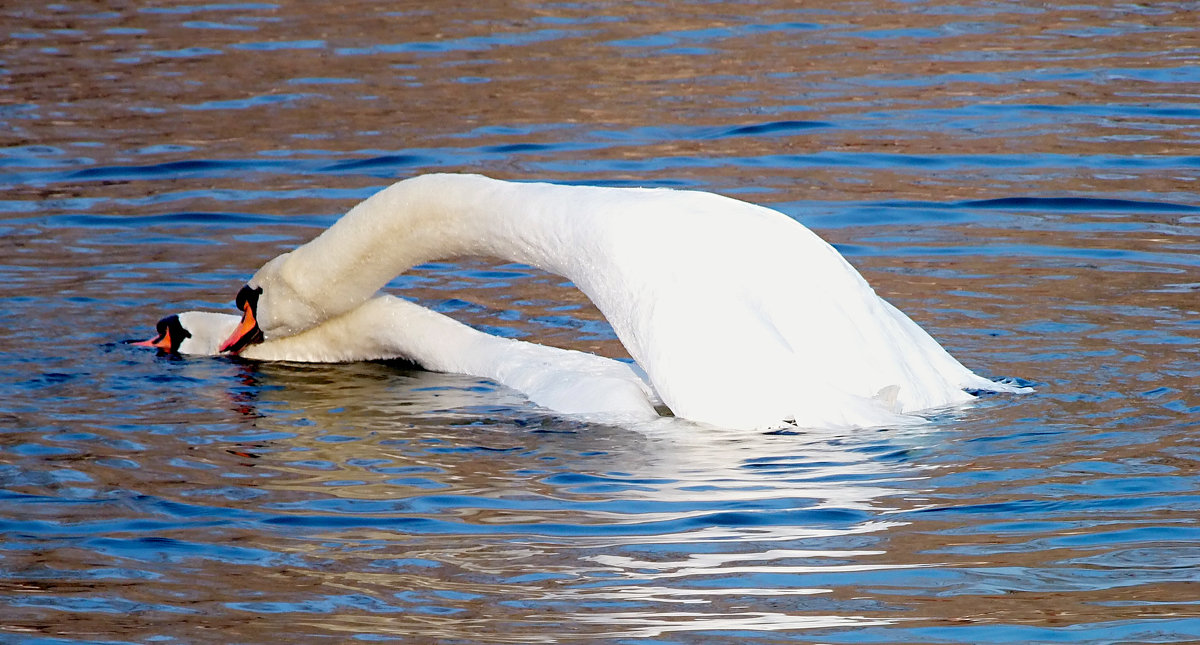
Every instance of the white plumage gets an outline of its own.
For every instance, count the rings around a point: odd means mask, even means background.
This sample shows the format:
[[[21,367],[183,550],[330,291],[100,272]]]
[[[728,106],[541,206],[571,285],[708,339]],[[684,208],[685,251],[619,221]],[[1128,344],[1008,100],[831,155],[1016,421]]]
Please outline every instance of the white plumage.
[[[799,223],[772,209],[709,193],[663,189],[610,188],[506,182],[473,175],[427,175],[398,182],[357,205],[318,238],[265,264],[247,284],[262,289],[254,314],[268,342],[287,338],[356,308],[394,277],[417,264],[447,257],[485,255],[525,263],[568,278],[596,304],[664,402],[677,416],[725,427],[768,427],[790,422],[800,426],[873,426],[907,421],[904,414],[964,403],[973,397],[963,390],[1022,391],[1015,386],[990,381],[966,369],[914,322],[880,297],[835,249]],[[443,341],[434,335],[422,339],[434,355]]]

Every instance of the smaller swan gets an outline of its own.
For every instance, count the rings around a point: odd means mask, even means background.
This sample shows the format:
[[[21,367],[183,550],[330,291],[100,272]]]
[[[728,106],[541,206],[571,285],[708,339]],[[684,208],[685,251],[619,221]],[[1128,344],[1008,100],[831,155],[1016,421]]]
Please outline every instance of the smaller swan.
[[[489,335],[410,301],[380,294],[351,311],[297,335],[248,346],[240,355],[251,360],[326,363],[402,358],[429,370],[487,378],[525,394],[535,404],[560,413],[617,415],[638,420],[656,418],[657,395],[629,364],[600,356]],[[160,319],[155,338],[133,344],[183,354],[215,356],[221,343],[238,325],[240,316],[211,312],[190,311]]]

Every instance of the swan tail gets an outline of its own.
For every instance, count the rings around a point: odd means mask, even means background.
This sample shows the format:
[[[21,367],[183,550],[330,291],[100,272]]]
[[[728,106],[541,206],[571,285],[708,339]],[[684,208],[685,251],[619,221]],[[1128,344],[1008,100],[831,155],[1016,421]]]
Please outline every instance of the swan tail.
[[[975,374],[971,374],[971,378],[962,384],[963,389],[969,391],[1022,394],[1035,392],[1034,388],[1018,384],[1014,379],[1007,379],[993,380]]]

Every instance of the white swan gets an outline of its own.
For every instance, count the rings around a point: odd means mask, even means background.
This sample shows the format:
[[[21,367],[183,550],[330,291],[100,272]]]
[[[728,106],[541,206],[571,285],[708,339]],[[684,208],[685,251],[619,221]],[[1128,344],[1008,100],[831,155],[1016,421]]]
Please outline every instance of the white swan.
[[[568,278],[596,304],[674,415],[720,426],[748,428],[794,423],[800,426],[873,426],[899,422],[900,414],[963,403],[973,398],[963,390],[1022,391],[1016,387],[990,381],[967,370],[914,322],[880,297],[835,249],[799,223],[774,210],[710,193],[664,189],[610,188],[505,182],[478,175],[425,175],[398,182],[361,202],[316,239],[263,265],[238,295],[244,321],[221,349],[235,352],[261,335],[270,341],[297,334],[358,306],[398,274],[420,263],[447,257],[485,255],[525,263]]]
[[[534,403],[560,413],[599,415],[627,420],[645,420],[659,417],[654,407],[656,395],[628,364],[595,355],[494,336],[475,329],[412,302],[391,296],[376,296],[352,311],[299,334],[248,346],[240,355],[248,359],[324,363],[396,358],[407,359],[429,370],[488,378],[523,393]],[[216,355],[221,341],[229,336],[239,324],[238,315],[192,311],[159,320],[156,338],[133,344],[193,355]]]

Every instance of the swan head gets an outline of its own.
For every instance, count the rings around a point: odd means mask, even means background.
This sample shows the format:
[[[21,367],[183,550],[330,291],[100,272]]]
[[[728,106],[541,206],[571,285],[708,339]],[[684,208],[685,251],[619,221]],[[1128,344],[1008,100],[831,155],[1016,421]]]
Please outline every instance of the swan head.
[[[330,317],[322,308],[315,305],[304,296],[310,289],[305,288],[308,283],[308,277],[303,268],[287,263],[292,254],[288,251],[264,264],[236,295],[236,306],[241,311],[242,321],[219,348],[221,352],[238,353],[249,345],[292,336],[318,325]]]
[[[155,348],[163,352],[196,355],[216,355],[223,339],[230,335],[240,321],[236,315],[211,312],[190,311],[164,317],[156,324],[156,336],[150,339],[130,343],[136,346]]]
[[[179,315],[171,315],[160,319],[156,325],[156,336],[146,340],[129,342],[136,346],[154,348],[167,353],[177,353],[183,342],[192,336],[182,325]]]

